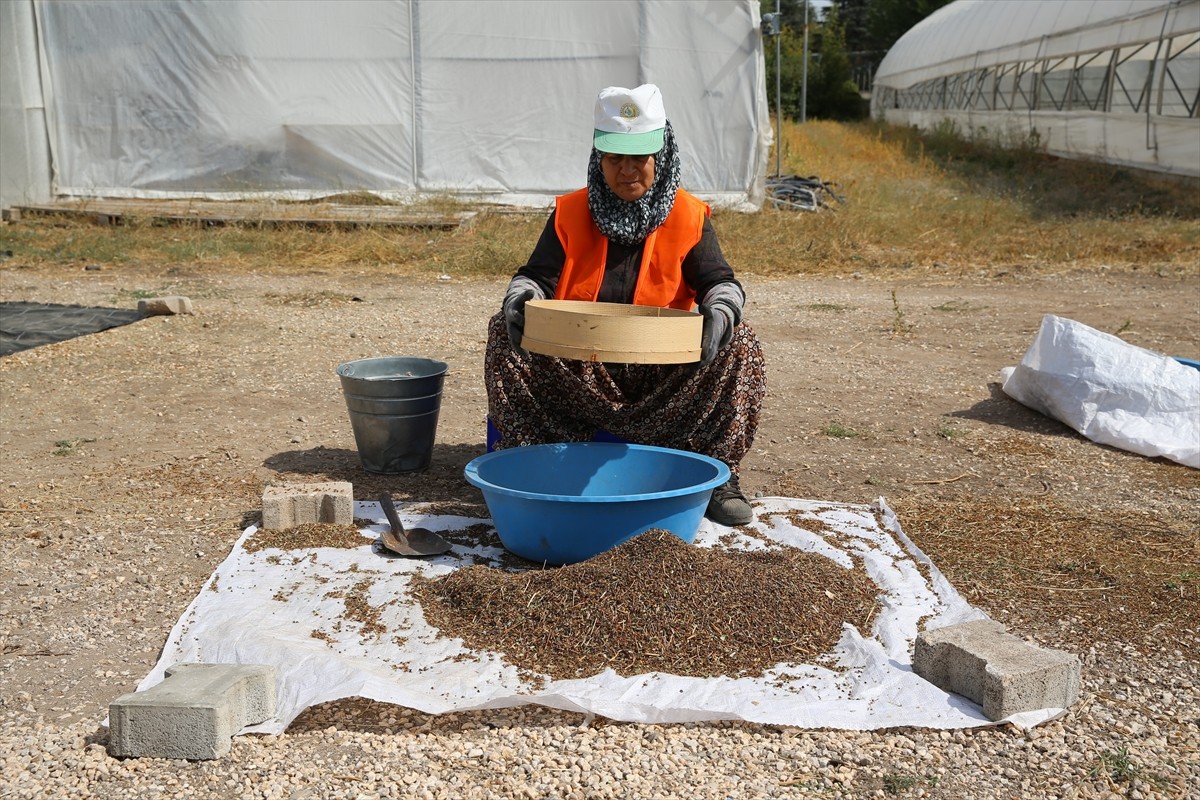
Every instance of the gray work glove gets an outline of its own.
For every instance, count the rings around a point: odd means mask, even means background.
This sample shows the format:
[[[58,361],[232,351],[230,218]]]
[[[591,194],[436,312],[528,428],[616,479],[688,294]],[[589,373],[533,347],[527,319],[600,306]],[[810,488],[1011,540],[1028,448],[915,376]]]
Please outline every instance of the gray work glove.
[[[732,338],[733,330],[740,321],[745,298],[741,288],[735,283],[727,282],[714,285],[706,294],[699,305],[699,311],[703,317],[703,321],[700,365],[707,365],[713,361],[718,351],[729,343]]]
[[[532,299],[545,299],[542,290],[535,282],[528,278],[521,276],[516,276],[511,280],[505,295],[502,308],[510,341],[514,349],[524,354],[528,354],[521,346],[525,322],[525,303]]]

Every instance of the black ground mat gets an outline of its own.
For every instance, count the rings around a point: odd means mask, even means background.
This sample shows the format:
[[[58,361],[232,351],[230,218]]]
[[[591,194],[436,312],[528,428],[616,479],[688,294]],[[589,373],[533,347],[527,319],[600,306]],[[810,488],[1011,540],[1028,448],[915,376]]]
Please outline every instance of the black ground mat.
[[[0,357],[31,348],[101,331],[133,322],[143,318],[143,314],[135,309],[125,309],[47,304],[27,302],[0,302]]]

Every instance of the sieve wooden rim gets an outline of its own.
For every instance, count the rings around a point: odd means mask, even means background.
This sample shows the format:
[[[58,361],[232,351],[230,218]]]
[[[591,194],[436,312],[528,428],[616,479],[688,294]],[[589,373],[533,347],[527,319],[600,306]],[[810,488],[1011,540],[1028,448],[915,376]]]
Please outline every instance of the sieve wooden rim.
[[[698,313],[671,308],[585,301],[553,300],[532,300],[525,305],[526,323],[521,346],[530,351],[562,358],[618,363],[691,363],[700,360],[703,319]]]

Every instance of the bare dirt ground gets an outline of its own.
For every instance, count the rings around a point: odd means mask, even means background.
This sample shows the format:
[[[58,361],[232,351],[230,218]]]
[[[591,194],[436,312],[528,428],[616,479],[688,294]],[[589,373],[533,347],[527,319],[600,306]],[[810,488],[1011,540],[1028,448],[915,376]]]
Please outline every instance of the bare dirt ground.
[[[187,295],[195,303],[195,316],[160,317],[0,359],[0,542],[0,714],[9,730],[83,725],[94,732],[80,747],[103,745],[106,705],[150,671],[174,622],[244,528],[257,520],[263,487],[275,481],[351,480],[359,500],[389,489],[399,501],[481,503],[481,496],[461,477],[464,464],[484,451],[485,396],[481,378],[485,320],[498,306],[505,282],[430,279],[377,273],[239,274],[219,268],[173,266],[144,270],[9,266],[0,271],[2,299],[131,307],[138,296]],[[1091,272],[1034,277],[983,271],[947,279],[801,278],[781,280],[742,276],[750,297],[746,318],[763,340],[770,367],[765,419],[742,474],[747,492],[864,504],[882,496],[898,511],[903,527],[969,600],[1022,636],[1084,658],[1084,699],[1060,727],[1069,751],[1073,728],[1108,727],[1106,745],[1088,744],[1088,765],[1124,747],[1142,782],[1098,771],[1094,790],[1176,798],[1200,789],[1200,471],[1098,445],[1011,400],[998,389],[999,370],[1019,362],[1046,312],[1066,316],[1162,353],[1200,357],[1200,283],[1194,275]],[[334,367],[344,361],[379,355],[428,355],[450,363],[433,465],[422,473],[382,477],[361,471]],[[1001,781],[997,796],[1036,796],[1019,775]],[[973,796],[944,778],[932,795]],[[877,780],[862,792],[896,789]],[[1128,683],[1148,689],[1132,702]]]

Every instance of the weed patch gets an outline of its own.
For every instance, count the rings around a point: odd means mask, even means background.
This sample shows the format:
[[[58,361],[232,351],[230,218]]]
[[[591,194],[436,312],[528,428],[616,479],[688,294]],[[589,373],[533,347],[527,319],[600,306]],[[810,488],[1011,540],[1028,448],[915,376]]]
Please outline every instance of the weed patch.
[[[891,332],[893,336],[903,336],[912,333],[914,328],[912,324],[906,320],[906,316],[900,305],[896,291],[892,289],[891,296],[893,308],[893,316],[891,324]]]
[[[77,451],[78,447],[82,444],[96,442],[95,438],[86,437],[82,438],[57,440],[54,444],[55,448],[52,455],[59,456],[65,456]]]
[[[845,426],[839,422],[834,421],[830,423],[822,429],[822,433],[827,436],[833,438],[854,438],[860,436],[859,432]]]

